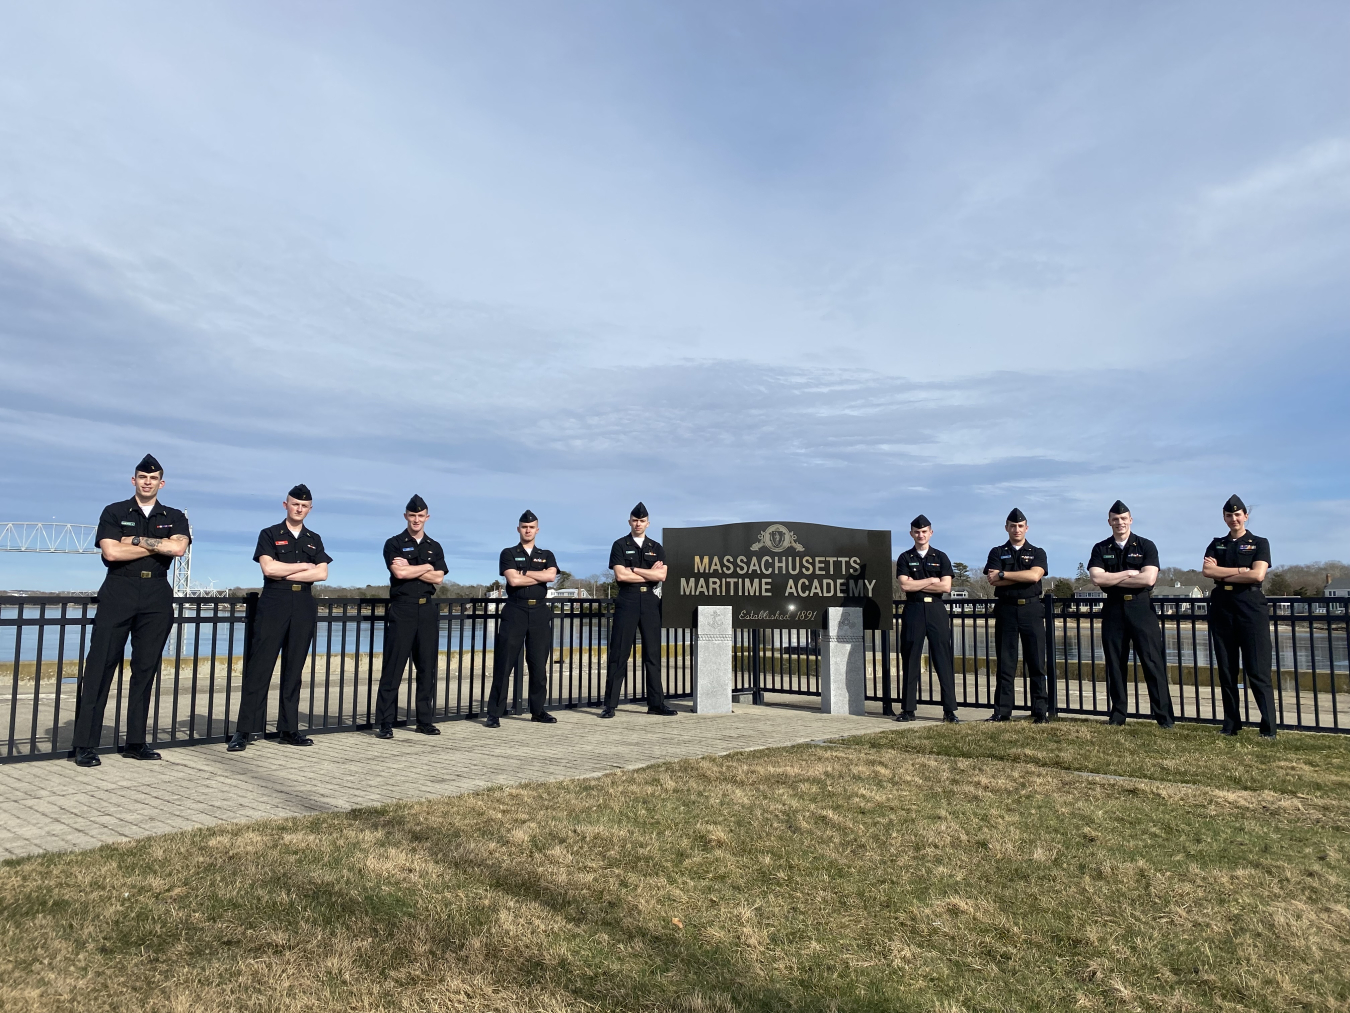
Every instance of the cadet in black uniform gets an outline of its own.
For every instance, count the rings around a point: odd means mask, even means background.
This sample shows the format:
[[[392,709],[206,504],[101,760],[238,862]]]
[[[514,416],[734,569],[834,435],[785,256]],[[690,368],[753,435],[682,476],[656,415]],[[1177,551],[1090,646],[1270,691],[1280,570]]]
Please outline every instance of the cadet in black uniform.
[[[950,622],[942,597],[950,591],[954,573],[949,556],[929,545],[933,529],[927,517],[921,514],[912,521],[910,531],[915,546],[900,553],[895,570],[901,588],[906,594],[900,638],[903,677],[902,708],[897,721],[915,721],[916,696],[921,674],[921,660],[925,638],[928,643],[930,665],[937,670],[945,722],[958,723]]]
[[[302,675],[313,637],[318,607],[312,596],[312,584],[327,580],[327,564],[332,561],[324,549],[322,539],[303,523],[312,508],[312,494],[303,483],[292,488],[284,501],[287,520],[261,530],[253,558],[260,564],[265,584],[260,596],[250,651],[245,668],[236,728],[227,751],[244,751],[252,735],[264,731],[267,695],[279,651],[283,660],[277,728],[281,744],[311,746],[314,741],[299,730],[298,707]]]
[[[107,505],[100,516],[95,538],[108,572],[98,594],[98,603],[78,704],[73,743],[78,767],[100,766],[97,750],[102,738],[104,712],[112,681],[130,635],[132,643],[131,677],[128,689],[124,757],[146,760],[162,758],[146,744],[146,724],[155,675],[173,620],[172,588],[166,578],[173,559],[186,553],[190,540],[188,521],[182,512],[158,503],[157,492],[165,485],[162,466],[149,453],[136,467],[133,477],[135,495],[131,499]]]
[[[1047,553],[1026,541],[1027,519],[1020,509],[1013,508],[1004,526],[1010,537],[1007,542],[990,550],[985,572],[995,592],[995,635],[997,647],[997,678],[992,721],[1010,721],[1015,697],[1014,693],[1019,641],[1021,645],[1023,666],[1030,679],[1031,707],[1035,724],[1048,723],[1048,699],[1045,664],[1045,611],[1040,598],[1042,591],[1041,581],[1048,571]]]
[[[507,580],[506,603],[502,610],[494,645],[494,671],[484,727],[497,728],[506,709],[509,677],[524,643],[529,677],[529,705],[533,722],[554,723],[558,720],[545,710],[548,686],[548,660],[552,644],[552,611],[546,600],[547,584],[557,578],[558,568],[553,552],[535,546],[539,520],[531,510],[525,510],[518,523],[519,544],[502,550],[499,561],[499,573]]]
[[[645,535],[649,522],[648,510],[640,501],[629,514],[630,534],[613,542],[608,566],[613,569],[618,587],[618,595],[608,640],[607,684],[601,718],[613,718],[637,631],[641,630],[648,713],[674,717],[678,712],[665,704],[661,670],[661,599],[655,592],[666,577],[665,553],[661,544]]]
[[[1107,598],[1103,612],[1102,639],[1105,662],[1110,725],[1125,725],[1128,706],[1127,687],[1128,658],[1131,644],[1144,674],[1153,718],[1161,728],[1173,728],[1174,718],[1168,683],[1162,627],[1151,603],[1151,593],[1159,571],[1159,558],[1155,543],[1132,533],[1132,516],[1127,506],[1117,499],[1108,512],[1108,522],[1114,534],[1092,546],[1088,572],[1095,585],[1105,590]]]
[[[414,495],[407,503],[404,516],[407,525],[405,530],[387,540],[383,552],[386,565],[391,572],[390,603],[386,611],[382,670],[375,715],[378,739],[393,738],[392,726],[396,715],[397,696],[409,657],[413,656],[416,673],[416,732],[437,736],[441,731],[432,723],[437,675],[440,619],[439,606],[434,597],[436,589],[446,577],[447,567],[442,546],[423,531],[430,512],[420,495]]]
[[[1248,513],[1243,501],[1235,494],[1223,506],[1223,518],[1231,533],[1211,540],[1203,562],[1203,575],[1216,581],[1211,593],[1208,618],[1216,664],[1219,670],[1224,714],[1222,734],[1235,736],[1243,725],[1238,684],[1239,652],[1247,684],[1255,696],[1261,716],[1260,733],[1263,738],[1276,738],[1276,709],[1270,673],[1271,649],[1268,606],[1261,587],[1272,559],[1268,540],[1245,530]]]

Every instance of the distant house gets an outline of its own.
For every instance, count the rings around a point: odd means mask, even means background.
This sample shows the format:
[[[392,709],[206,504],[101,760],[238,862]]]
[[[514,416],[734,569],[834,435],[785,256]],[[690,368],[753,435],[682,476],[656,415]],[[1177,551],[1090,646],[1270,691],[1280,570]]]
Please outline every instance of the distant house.
[[[1098,588],[1090,588],[1088,589],[1075,590],[1074,595],[1074,599],[1102,599],[1106,598],[1106,593],[1102,590]]]
[[[1153,597],[1203,598],[1207,595],[1200,587],[1192,585],[1183,585],[1177,582],[1170,586],[1155,584],[1153,591]]]
[[[1329,581],[1326,585],[1323,594],[1327,597],[1338,597],[1343,598],[1350,597],[1350,578],[1340,578]]]
[[[968,588],[961,587],[959,588],[953,588],[949,594],[949,597],[953,599],[967,599],[970,597]]]

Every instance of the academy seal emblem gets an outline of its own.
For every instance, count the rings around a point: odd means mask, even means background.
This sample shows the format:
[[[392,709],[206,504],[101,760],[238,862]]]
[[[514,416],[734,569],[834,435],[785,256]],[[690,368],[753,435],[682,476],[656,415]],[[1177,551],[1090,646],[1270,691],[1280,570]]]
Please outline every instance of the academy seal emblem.
[[[750,551],[766,548],[774,552],[781,552],[788,548],[792,548],[799,552],[804,552],[805,548],[797,540],[793,532],[781,524],[772,524],[760,533],[757,541],[750,546]]]

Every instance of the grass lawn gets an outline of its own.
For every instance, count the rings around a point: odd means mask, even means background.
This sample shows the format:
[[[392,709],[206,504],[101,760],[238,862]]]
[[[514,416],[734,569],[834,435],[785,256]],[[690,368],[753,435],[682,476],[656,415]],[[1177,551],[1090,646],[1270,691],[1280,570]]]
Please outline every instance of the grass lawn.
[[[1039,1010],[1350,1010],[1350,740],[1282,732],[1277,742],[1221,738],[1215,730],[1061,721],[1050,726],[963,724],[663,765],[599,778],[483,792],[455,798],[167,835],[90,851],[0,863],[0,1009],[96,1011],[335,1010]]]

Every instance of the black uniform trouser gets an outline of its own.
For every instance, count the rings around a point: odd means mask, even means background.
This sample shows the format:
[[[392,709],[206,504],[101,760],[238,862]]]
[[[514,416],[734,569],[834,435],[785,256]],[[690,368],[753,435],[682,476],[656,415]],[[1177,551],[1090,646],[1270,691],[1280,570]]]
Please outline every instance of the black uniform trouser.
[[[173,620],[172,588],[164,577],[139,578],[140,571],[122,571],[105,579],[100,591],[78,704],[73,741],[74,748],[98,748],[102,738],[104,713],[114,674],[124,655],[128,635],[132,644],[131,674],[127,694],[125,742],[129,745],[145,744],[147,717],[156,674]]]
[[[1132,644],[1138,662],[1144,673],[1152,717],[1159,725],[1170,726],[1175,719],[1169,690],[1162,628],[1149,594],[1131,594],[1131,600],[1109,596],[1103,610],[1102,641],[1105,661],[1108,707],[1111,720],[1124,722],[1128,708],[1128,656]]]
[[[904,606],[900,637],[900,647],[903,677],[902,713],[913,714],[915,710],[917,691],[921,676],[921,660],[925,638],[927,639],[930,666],[937,671],[943,710],[947,714],[954,714],[957,707],[954,680],[954,667],[949,616],[939,596],[933,595],[931,601],[909,599]]]
[[[612,708],[617,706],[629,659],[639,630],[642,638],[642,660],[645,676],[647,704],[649,708],[664,708],[665,702],[661,668],[661,598],[649,591],[620,591],[613,616],[608,641],[607,679],[604,700],[605,707]]]
[[[391,602],[387,609],[383,645],[383,664],[374,718],[377,725],[392,724],[396,717],[398,693],[409,658],[413,659],[416,672],[416,724],[430,724],[434,718],[435,695],[437,677],[440,616],[439,604],[429,595],[420,605],[417,599]]]
[[[1015,684],[1019,642],[1021,647],[1023,668],[1029,678],[1032,714],[1038,717],[1047,715],[1048,699],[1045,663],[1045,607],[1038,597],[1023,599],[1024,604],[1018,606],[1017,599],[1000,599],[995,606],[995,637],[997,649],[997,674],[993,716],[1010,718],[1015,700]]]
[[[1271,677],[1271,645],[1268,608],[1265,596],[1259,590],[1231,593],[1216,591],[1211,594],[1208,611],[1209,625],[1216,664],[1219,670],[1224,715],[1223,728],[1234,732],[1242,727],[1241,695],[1238,688],[1240,655],[1246,683],[1255,697],[1261,715],[1260,730],[1262,734],[1274,734],[1276,730],[1276,709]]]
[[[493,680],[487,706],[487,715],[499,718],[505,713],[509,693],[508,680],[524,645],[529,678],[528,701],[532,717],[545,713],[548,687],[548,661],[552,645],[552,610],[541,596],[533,606],[510,599],[503,608],[494,644]]]
[[[255,733],[265,730],[267,696],[278,654],[283,658],[277,728],[280,733],[299,732],[298,707],[302,676],[314,634],[317,615],[317,604],[310,591],[290,591],[291,584],[280,588],[265,588],[259,598],[250,651],[245,667],[236,732]]]

